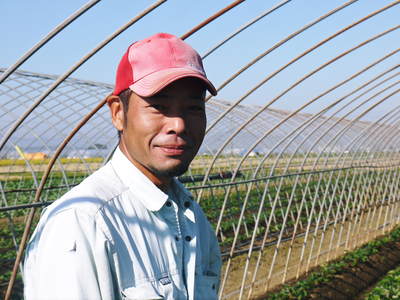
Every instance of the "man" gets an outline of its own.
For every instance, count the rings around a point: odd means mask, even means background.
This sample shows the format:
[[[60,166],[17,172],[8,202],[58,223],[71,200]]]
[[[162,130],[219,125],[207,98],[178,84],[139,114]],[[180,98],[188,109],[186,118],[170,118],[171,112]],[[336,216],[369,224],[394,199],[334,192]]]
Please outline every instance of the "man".
[[[114,126],[119,131],[120,142],[110,162],[82,182],[45,210],[27,248],[24,269],[25,299],[215,299],[217,295],[221,263],[219,248],[214,232],[197,203],[175,177],[185,172],[196,154],[203,140],[206,125],[205,106],[204,102],[206,88],[211,94],[216,95],[216,89],[206,77],[200,57],[192,48],[177,37],[167,34],[158,34],[129,46],[118,67],[114,92],[107,100]]]

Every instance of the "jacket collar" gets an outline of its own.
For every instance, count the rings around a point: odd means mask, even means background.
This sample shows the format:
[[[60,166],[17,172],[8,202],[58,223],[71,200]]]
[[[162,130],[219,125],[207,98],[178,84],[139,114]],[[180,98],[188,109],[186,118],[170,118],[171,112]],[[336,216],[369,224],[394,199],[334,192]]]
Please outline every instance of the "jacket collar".
[[[118,146],[115,151],[111,160],[111,164],[114,170],[119,177],[123,184],[128,187],[137,197],[146,208],[151,211],[158,211],[164,205],[168,198],[168,194],[165,193],[160,189],[138,169],[136,168],[122,152]]]

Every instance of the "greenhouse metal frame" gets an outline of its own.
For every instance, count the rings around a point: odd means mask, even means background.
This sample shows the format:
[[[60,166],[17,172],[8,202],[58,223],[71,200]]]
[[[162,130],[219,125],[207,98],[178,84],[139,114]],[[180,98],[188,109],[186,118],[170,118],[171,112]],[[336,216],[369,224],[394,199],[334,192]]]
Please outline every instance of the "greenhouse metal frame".
[[[203,145],[187,172],[179,178],[193,194],[212,224],[221,245],[223,266],[219,299],[251,299],[264,295],[281,284],[297,278],[321,264],[331,260],[389,231],[400,223],[398,194],[400,165],[399,142],[400,118],[399,89],[399,69],[398,24],[383,24],[373,32],[366,30],[365,24],[390,12],[399,13],[399,1],[382,1],[377,8],[355,19],[344,19],[346,25],[297,51],[293,57],[286,57],[278,67],[263,66],[264,72],[249,80],[235,100],[208,96],[206,105],[208,125]],[[103,165],[109,160],[118,144],[118,135],[111,122],[105,100],[114,88],[112,84],[74,78],[73,74],[115,39],[165,5],[179,5],[174,1],[157,1],[117,29],[60,75],[50,75],[24,70],[24,63],[30,60],[55,37],[62,36],[65,29],[97,6],[101,0],[88,2],[56,27],[8,68],[0,68],[0,185],[2,232],[2,252],[10,254],[0,259],[1,272],[7,272],[0,283],[8,300],[13,294],[20,295],[24,276],[20,273],[24,247],[38,219],[39,212]],[[286,44],[297,46],[313,28],[339,16],[353,5],[364,6],[367,0],[340,1],[340,5],[297,28],[292,28],[290,33],[264,49],[257,49],[258,54],[231,74],[225,73],[216,89],[221,92],[235,85],[246,73],[269,57],[286,51]],[[231,51],[230,44],[269,18],[283,20],[286,16],[280,12],[298,1],[273,1],[265,11],[237,26],[230,34],[219,36],[219,42],[201,53],[205,61],[217,54]],[[229,14],[252,1],[235,1],[206,15],[200,23],[185,29],[182,38],[189,41],[213,23],[217,22]],[[372,45],[379,49],[373,58],[363,56],[363,63],[344,76],[338,71]],[[262,88],[269,84],[272,88],[277,77],[286,72],[293,74],[282,89],[269,94]],[[314,85],[319,81],[324,82],[323,88],[298,101],[294,99],[304,84]],[[322,61],[306,69],[298,65],[316,52],[324,56]],[[324,49],[333,48],[340,38],[345,47],[332,56],[325,55]],[[363,33],[358,41],[349,40],[347,33],[358,29]],[[263,96],[256,104],[249,100],[261,91]],[[387,38],[392,48],[380,46]]]

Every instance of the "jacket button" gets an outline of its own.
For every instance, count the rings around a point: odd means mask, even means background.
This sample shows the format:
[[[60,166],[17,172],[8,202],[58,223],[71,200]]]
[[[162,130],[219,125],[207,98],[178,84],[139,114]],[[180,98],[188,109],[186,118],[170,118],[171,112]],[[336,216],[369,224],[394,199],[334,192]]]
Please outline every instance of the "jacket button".
[[[213,291],[214,290],[215,290],[216,287],[214,283],[212,286]]]
[[[189,240],[190,242],[192,238],[189,236],[187,236],[186,235],[185,240],[189,242]]]
[[[171,207],[172,204],[171,201],[167,201],[166,204],[167,207]]]
[[[175,240],[178,241],[179,241],[179,237],[177,236],[175,236]]]
[[[184,207],[188,208],[189,206],[190,208],[190,203],[191,202],[188,201],[184,202]]]

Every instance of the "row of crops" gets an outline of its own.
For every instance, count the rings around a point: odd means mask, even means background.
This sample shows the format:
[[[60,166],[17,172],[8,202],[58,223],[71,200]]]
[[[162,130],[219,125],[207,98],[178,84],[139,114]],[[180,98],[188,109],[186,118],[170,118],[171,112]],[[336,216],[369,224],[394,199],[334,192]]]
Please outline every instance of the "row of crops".
[[[272,300],[295,299],[364,299],[372,300],[381,299],[396,299],[400,294],[400,268],[398,267],[388,272],[386,276],[377,283],[374,282],[389,269],[400,262],[400,257],[398,253],[394,259],[390,256],[391,252],[398,252],[400,246],[400,228],[398,227],[388,234],[373,241],[367,243],[353,251],[347,253],[343,256],[329,263],[324,264],[303,277],[295,283],[283,285],[276,291],[269,294],[265,299]],[[370,284],[375,286],[371,289]]]
[[[229,281],[235,281],[235,256],[244,253],[248,256],[245,261],[236,260],[241,264],[240,272],[245,273],[240,279],[243,289],[254,290],[258,285],[264,293],[274,286],[291,278],[295,278],[322,262],[327,261],[365,242],[386,230],[397,221],[397,199],[392,193],[398,181],[397,169],[386,171],[372,169],[347,169],[290,176],[260,181],[254,184],[235,184],[232,189],[225,188],[217,194],[215,190],[204,207],[212,207],[209,216],[217,225],[217,230],[227,262],[223,284],[229,289]]]
[[[366,300],[392,299],[398,299],[400,296],[400,267],[395,268],[397,269],[391,271],[380,281],[378,283],[366,296]]]

